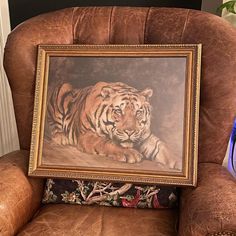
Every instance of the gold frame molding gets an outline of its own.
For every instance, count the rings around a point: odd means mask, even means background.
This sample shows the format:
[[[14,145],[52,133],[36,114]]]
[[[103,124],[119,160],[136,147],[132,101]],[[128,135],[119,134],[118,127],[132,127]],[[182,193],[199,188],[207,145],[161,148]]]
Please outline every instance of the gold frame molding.
[[[38,53],[37,70],[35,92],[35,99],[33,121],[30,156],[29,167],[29,175],[34,176],[79,179],[86,179],[140,183],[157,184],[173,185],[184,186],[196,186],[197,180],[198,139],[199,117],[200,83],[201,53],[201,44],[178,44],[176,45],[40,45],[38,48]],[[49,61],[51,56],[105,56],[114,57],[118,56],[141,57],[187,57],[186,73],[185,96],[185,115],[184,126],[183,149],[183,163],[182,172],[178,172],[158,171],[147,173],[136,171],[131,172],[122,170],[114,171],[114,169],[110,170],[104,170],[100,168],[94,168],[59,166],[42,165],[42,148],[44,129],[46,107],[49,65]]]

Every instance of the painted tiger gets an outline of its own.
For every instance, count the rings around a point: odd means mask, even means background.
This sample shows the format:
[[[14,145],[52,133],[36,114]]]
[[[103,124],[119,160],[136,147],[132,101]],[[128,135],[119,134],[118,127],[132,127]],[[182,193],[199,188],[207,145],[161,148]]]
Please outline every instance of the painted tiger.
[[[171,168],[181,168],[176,158],[170,154],[168,149],[164,143],[152,133],[150,129],[151,121],[151,112],[152,108],[149,101],[153,93],[152,89],[148,88],[140,91],[123,83],[118,82],[114,83],[98,82],[97,84],[81,89],[75,89],[69,83],[64,83],[56,87],[52,93],[48,102],[48,121],[51,128],[51,137],[54,142],[61,145],[71,145],[76,146],[80,151],[91,154],[104,155],[110,157],[115,160],[130,163],[134,163],[139,162],[143,159],[154,160]]]

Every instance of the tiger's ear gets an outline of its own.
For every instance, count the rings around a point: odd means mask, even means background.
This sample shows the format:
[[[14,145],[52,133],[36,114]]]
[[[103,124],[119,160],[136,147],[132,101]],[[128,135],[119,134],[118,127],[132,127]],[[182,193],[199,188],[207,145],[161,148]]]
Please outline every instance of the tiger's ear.
[[[148,101],[149,99],[150,98],[151,98],[153,94],[153,90],[149,88],[144,89],[141,93],[141,95],[143,95]]]
[[[103,87],[101,91],[101,94],[103,98],[109,98],[114,91],[112,88],[108,87]]]

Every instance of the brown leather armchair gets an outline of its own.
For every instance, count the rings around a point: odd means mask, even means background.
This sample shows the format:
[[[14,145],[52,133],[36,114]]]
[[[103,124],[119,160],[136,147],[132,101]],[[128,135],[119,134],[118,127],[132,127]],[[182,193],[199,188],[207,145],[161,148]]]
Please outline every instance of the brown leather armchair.
[[[235,235],[236,229],[236,182],[221,164],[225,154],[229,136],[236,110],[236,30],[221,18],[202,12],[184,9],[150,8],[92,7],[94,8],[70,8],[34,17],[15,28],[8,38],[5,50],[4,64],[12,92],[20,142],[21,150],[11,153],[0,158],[0,235],[67,235],[98,236],[137,235],[148,236],[152,235],[161,236],[175,235],[188,236],[223,235]],[[167,44],[178,43],[203,43],[201,90],[199,158],[198,188],[184,188],[181,191],[179,210],[144,210],[56,204],[41,206],[44,180],[40,179],[27,177],[27,171],[30,143],[34,96],[37,44]]]

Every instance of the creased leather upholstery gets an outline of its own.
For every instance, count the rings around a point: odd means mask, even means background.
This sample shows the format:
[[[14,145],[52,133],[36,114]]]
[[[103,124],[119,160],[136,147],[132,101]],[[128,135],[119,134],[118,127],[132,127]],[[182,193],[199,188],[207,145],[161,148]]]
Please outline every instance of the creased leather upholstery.
[[[116,236],[120,235],[131,236],[135,235],[138,236],[169,236],[176,235],[175,227],[177,216],[176,211],[172,210],[152,210],[128,209],[109,207],[81,206],[77,205],[75,206],[69,205],[60,204],[56,205],[48,205],[42,208],[42,209],[35,219],[26,226],[18,236],[27,236],[25,235],[36,236],[52,235],[59,236],[67,235],[80,236]]]
[[[215,233],[224,231],[235,232],[236,235],[236,181],[225,168],[218,164],[204,163],[199,164],[198,187],[194,189],[183,189],[180,200],[181,201],[180,214],[180,222],[179,235],[184,236],[199,236],[206,235],[209,233]]]
[[[70,8],[38,16],[31,19],[20,25],[9,35],[5,50],[4,65],[12,91],[21,148],[29,150],[30,144],[36,65],[37,44],[140,44],[203,43],[201,90],[199,148],[199,160],[200,164],[199,177],[199,185],[196,189],[186,188],[182,193],[180,214],[180,236],[195,236],[226,231],[236,231],[233,217],[236,213],[235,200],[235,183],[226,171],[220,165],[207,163],[208,162],[221,164],[224,157],[231,128],[236,109],[236,76],[235,72],[236,64],[236,30],[221,18],[202,12],[186,9],[110,7]],[[174,211],[145,211],[139,210],[83,207],[75,206],[49,205],[39,210],[39,212],[25,228],[20,235],[47,235],[46,231],[53,235],[67,235],[64,230],[77,230],[85,235],[113,236],[118,235],[132,235],[131,230],[136,230],[135,235],[174,235],[175,215]],[[0,165],[3,169],[1,182],[0,203],[3,209],[0,213],[0,232],[4,235],[13,235],[25,223],[30,219],[38,207],[42,192],[42,180],[27,180],[25,176],[26,171],[25,167],[16,167],[26,165],[28,152],[9,154],[14,161],[8,162],[8,157],[2,158]],[[9,199],[15,199],[14,203]],[[16,163],[15,167],[12,163]]]
[[[14,235],[34,214],[38,209],[40,205],[43,191],[43,180],[39,179],[27,178],[27,168],[28,164],[29,152],[21,150],[23,151],[16,151],[6,155],[0,158],[0,236],[7,236]]]

